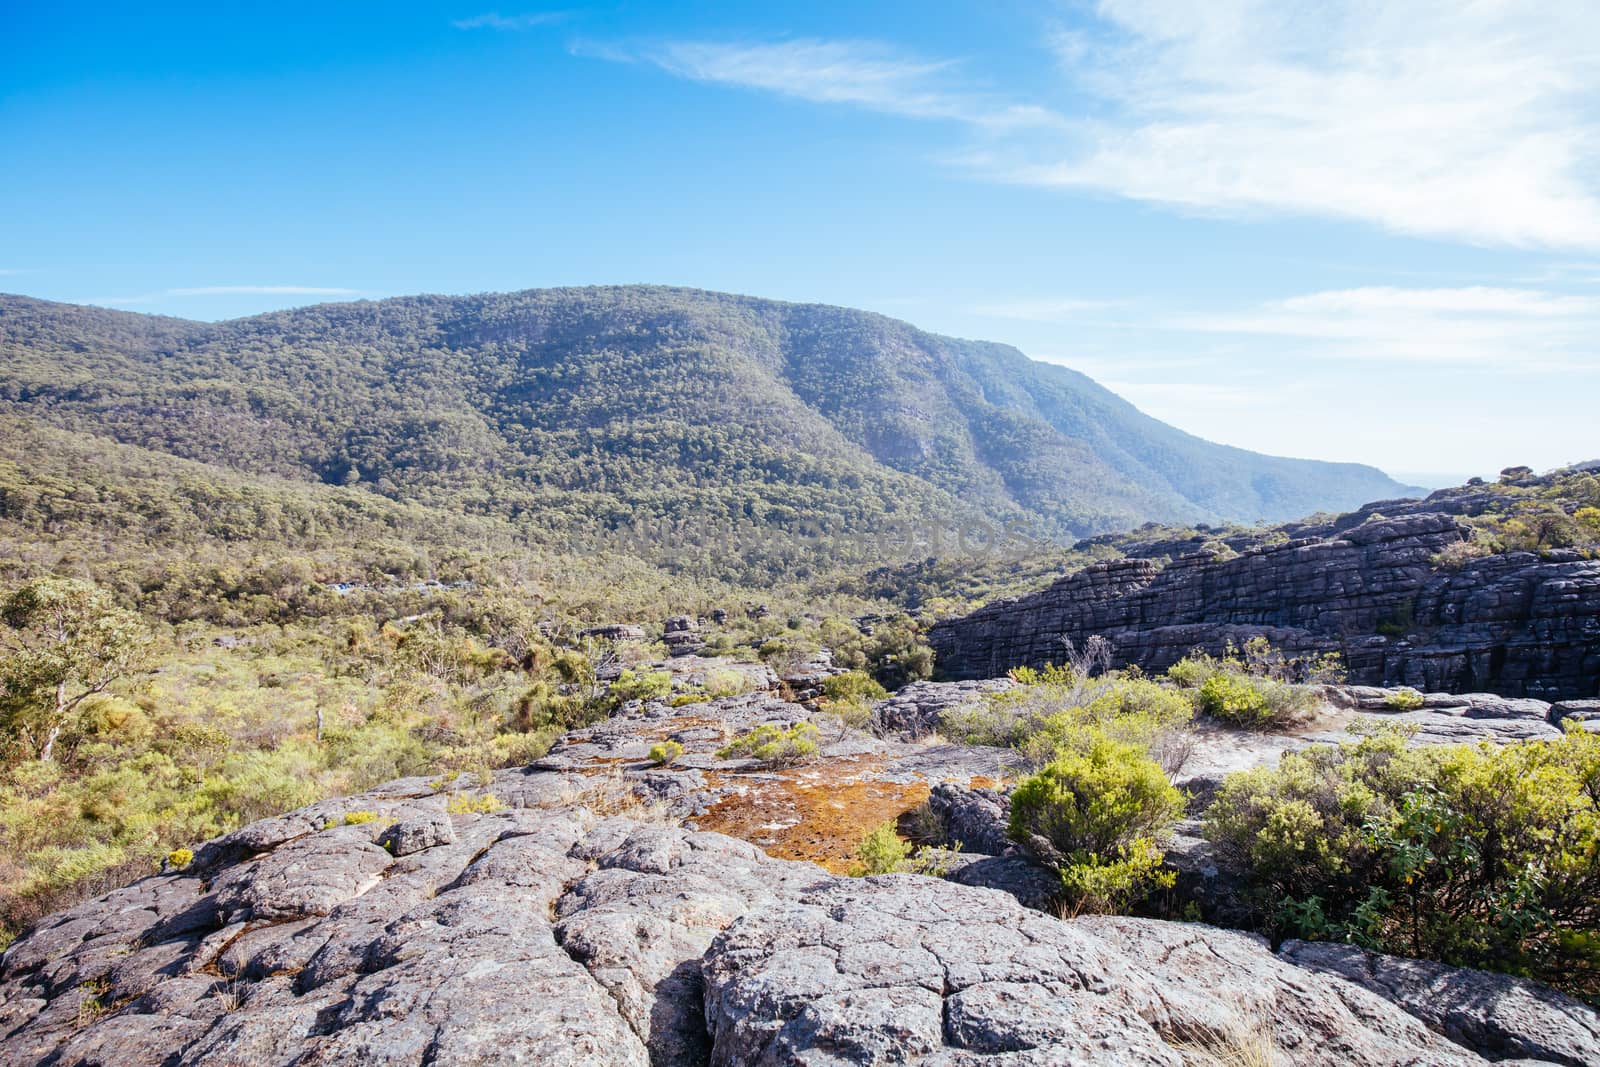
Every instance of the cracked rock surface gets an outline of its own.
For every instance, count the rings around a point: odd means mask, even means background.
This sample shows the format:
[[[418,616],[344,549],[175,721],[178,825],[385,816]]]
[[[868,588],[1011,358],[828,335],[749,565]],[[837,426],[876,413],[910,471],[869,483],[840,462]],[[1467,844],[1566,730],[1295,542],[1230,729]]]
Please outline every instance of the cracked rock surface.
[[[1490,1061],[1600,1062],[1600,1020],[1586,1008],[1525,981],[1382,957],[1347,960],[1331,945],[1292,945],[1276,958],[1261,939],[1199,925],[1117,917],[1062,921],[985,885],[1000,885],[1026,900],[1035,870],[1015,856],[963,857],[950,882],[910,875],[853,880],[806,862],[776,860],[749,842],[687,827],[660,802],[653,776],[691,777],[699,771],[651,771],[629,784],[568,768],[500,770],[491,782],[408,779],[259,822],[199,846],[187,869],[164,872],[47,918],[0,957],[0,1064],[4,1067],[423,1065],[980,1064],[1211,1064],[1199,1051],[1266,1031],[1280,1064],[1480,1064]],[[998,797],[949,789],[949,801],[974,800],[973,819],[998,816]]]
[[[1266,1027],[1283,1065],[1476,1064],[1522,1055],[1560,1063],[1594,1062],[1600,1021],[1587,1009],[1516,979],[1373,957],[1348,973],[1310,945],[1274,956],[1260,939],[1195,924],[1104,918],[1061,921],[995,890],[911,875],[851,880],[808,863],[775,859],[747,842],[674,824],[656,808],[596,791],[595,780],[570,771],[499,771],[491,785],[411,779],[253,824],[202,846],[187,869],[158,874],[48,918],[0,956],[0,1066],[155,1065],[610,1065],[795,1064],[1201,1064],[1196,1051]],[[504,808],[471,809],[490,789]],[[1491,1011],[1475,1000],[1488,990],[1505,1008]]]

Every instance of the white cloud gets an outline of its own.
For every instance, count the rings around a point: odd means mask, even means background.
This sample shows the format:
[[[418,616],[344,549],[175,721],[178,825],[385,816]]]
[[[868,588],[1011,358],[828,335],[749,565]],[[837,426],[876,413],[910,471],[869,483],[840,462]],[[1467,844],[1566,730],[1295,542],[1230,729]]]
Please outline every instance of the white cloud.
[[[1102,32],[1058,38],[1055,49],[1067,73],[1114,112],[1082,128],[1083,145],[1052,157],[1048,146],[1020,146],[1011,156],[988,157],[996,176],[1019,182],[1082,188],[1224,214],[1297,213],[1363,220],[1399,232],[1492,245],[1600,248],[1600,115],[1600,63],[1595,63],[1600,7],[1587,0],[1547,0],[1539,4],[1445,0],[1207,0],[1101,0]]]
[[[956,60],[914,56],[882,43],[809,39],[764,43],[667,42],[639,49],[589,46],[588,52],[614,60],[649,61],[681,77],[916,118],[958,121],[986,133],[982,146],[952,146],[948,157],[993,180],[1099,192],[1223,216],[1301,215],[1356,220],[1401,233],[1484,245],[1544,248],[1600,248],[1600,67],[1600,6],[1589,0],[1477,0],[1100,0],[1091,24],[1047,41],[1068,83],[1054,99],[1025,100],[973,83]]]
[[[922,59],[874,42],[802,39],[772,43],[668,42],[643,49],[635,55],[685,79],[762,90],[814,102],[852,105],[875,111],[915,118],[952,120],[997,130],[1060,126],[1064,119],[1044,107],[1017,103],[964,84],[954,61]],[[615,60],[629,55],[613,49],[599,53]]]
[[[1469,365],[1490,364],[1524,373],[1600,367],[1600,298],[1580,297],[1537,290],[1478,287],[1416,289],[1371,287],[1317,292],[1269,302],[1242,311],[1171,317],[1163,324],[1169,328],[1207,333],[1276,336],[1323,343],[1306,353],[1333,358]]]
[[[452,26],[461,30],[488,29],[502,31],[515,31],[531,29],[564,21],[570,16],[567,12],[554,11],[528,13],[506,16],[492,12],[453,21]]]

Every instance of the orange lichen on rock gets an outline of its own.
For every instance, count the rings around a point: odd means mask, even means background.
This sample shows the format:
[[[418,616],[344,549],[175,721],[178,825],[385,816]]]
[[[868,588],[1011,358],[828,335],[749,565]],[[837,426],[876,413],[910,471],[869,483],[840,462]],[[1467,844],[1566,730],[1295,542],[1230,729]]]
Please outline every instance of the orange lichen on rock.
[[[768,777],[718,776],[720,785],[740,784],[745,788],[720,800],[697,824],[700,829],[736,836],[757,845],[775,858],[808,860],[836,874],[849,874],[856,865],[855,852],[862,838],[872,829],[915,808],[926,800],[931,789],[925,780],[899,783],[879,779],[882,760],[844,757],[782,771]]]

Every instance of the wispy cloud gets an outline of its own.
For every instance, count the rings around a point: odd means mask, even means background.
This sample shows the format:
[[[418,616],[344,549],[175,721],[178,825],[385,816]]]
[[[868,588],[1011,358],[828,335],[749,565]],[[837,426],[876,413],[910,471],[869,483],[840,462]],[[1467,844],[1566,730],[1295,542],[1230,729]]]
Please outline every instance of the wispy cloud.
[[[1533,290],[1480,287],[1417,289],[1371,287],[1317,292],[1264,303],[1242,311],[1172,317],[1163,324],[1169,328],[1196,332],[1281,337],[1321,343],[1306,353],[1334,358],[1467,365],[1493,365],[1515,372],[1600,368],[1600,353],[1592,340],[1600,334],[1600,299]]]
[[[1600,64],[1595,61],[1600,8],[1584,2],[1462,4],[1451,0],[1329,4],[1323,0],[1213,0],[1203,5],[1157,0],[1101,0],[1102,33],[1061,36],[1055,48],[1066,74],[1112,110],[1109,118],[1083,126],[1085,146],[1050,159],[1048,151],[998,161],[997,175],[1032,184],[1084,188],[1222,214],[1294,213],[1359,219],[1399,232],[1492,245],[1600,248],[1600,110]]]
[[[106,306],[130,306],[150,304],[166,299],[240,295],[293,296],[356,296],[361,294],[361,290],[349,288],[294,285],[223,285],[219,286],[177,287],[133,296],[94,298],[83,302]]]
[[[955,60],[921,58],[883,44],[865,41],[799,39],[776,42],[723,43],[684,41],[658,43],[631,50],[615,48],[588,50],[604,58],[642,60],[687,79],[766,91],[813,102],[851,105],[883,113],[922,119],[950,120],[996,130],[1061,126],[1063,118],[1045,107],[1016,102],[967,81]]]
[[[451,25],[457,29],[466,30],[487,29],[501,31],[521,31],[562,22],[570,18],[570,12],[560,11],[547,11],[507,15],[491,12],[452,21]]]
[[[668,42],[640,47],[594,46],[587,51],[613,60],[648,61],[681,77],[920,119],[953,120],[985,132],[982,142],[951,145],[947,156],[990,180],[1103,193],[1231,218],[1297,215],[1354,220],[1410,235],[1485,245],[1545,248],[1600,248],[1600,7],[1585,0],[1556,0],[1538,5],[1450,0],[1283,0],[1271,4],[1255,0],[1100,0],[1089,23],[1046,41],[1064,82],[1054,95],[1028,97],[974,80],[965,64],[869,41],[808,39],[747,43]]]

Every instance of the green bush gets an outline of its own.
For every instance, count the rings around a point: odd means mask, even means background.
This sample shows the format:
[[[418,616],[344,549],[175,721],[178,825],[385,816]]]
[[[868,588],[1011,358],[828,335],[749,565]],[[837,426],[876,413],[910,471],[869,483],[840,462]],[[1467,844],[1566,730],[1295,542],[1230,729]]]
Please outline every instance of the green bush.
[[[1342,746],[1319,746],[1283,757],[1279,765],[1230,776],[1206,816],[1205,831],[1223,857],[1243,868],[1268,933],[1349,941],[1372,949],[1536,977],[1592,1002],[1600,1001],[1600,756],[1600,737],[1575,729],[1558,741],[1492,746],[1407,748],[1405,732],[1391,728]]]
[[[682,744],[673,740],[666,740],[652,746],[647,756],[651,762],[659,766],[669,765],[678,759],[684,751]]]
[[[1082,752],[1066,752],[1020,784],[1012,795],[1009,835],[1059,870],[1068,904],[1075,911],[1114,911],[1156,887],[1172,885],[1172,873],[1161,871],[1161,843],[1183,811],[1184,800],[1159,766],[1137,746],[1102,737]]]
[[[1404,687],[1394,691],[1387,696],[1384,703],[1386,708],[1397,711],[1410,711],[1422,708],[1425,703],[1424,695],[1415,689],[1408,687]]]
[[[609,695],[620,704],[636,700],[643,701],[666,698],[672,691],[672,674],[666,671],[636,673],[631,669],[623,669],[610,686]]]
[[[774,724],[764,724],[719,750],[717,754],[719,759],[748,757],[770,766],[786,766],[805,761],[817,755],[819,748],[816,738],[819,732],[813,723],[802,721],[787,729]]]
[[[856,857],[861,867],[860,874],[866,876],[905,872],[909,867],[910,848],[898,835],[895,822],[889,820],[872,829],[862,840],[856,849]]]
[[[830,700],[846,701],[851,700],[875,700],[884,699],[888,694],[884,687],[869,675],[862,671],[849,671],[826,678],[822,684],[823,693]]]
[[[1174,664],[1166,673],[1168,679],[1193,693],[1196,706],[1210,717],[1235,725],[1258,730],[1282,729],[1308,718],[1316,709],[1319,697],[1313,688],[1287,680],[1299,674],[1319,679],[1336,675],[1336,666],[1325,658],[1306,661],[1288,659],[1275,653],[1262,639],[1252,639],[1241,653],[1232,647],[1222,659],[1196,652]]]
[[[975,703],[947,710],[941,717],[941,734],[964,744],[1010,747],[1020,751],[1027,766],[1041,766],[1063,751],[1083,751],[1102,737],[1137,746],[1153,756],[1170,773],[1181,767],[1189,749],[1189,725],[1195,709],[1183,694],[1134,672],[1114,672],[1090,680],[1063,666],[1040,670],[1021,669],[1013,673],[1019,685],[1002,693],[989,694]]]

